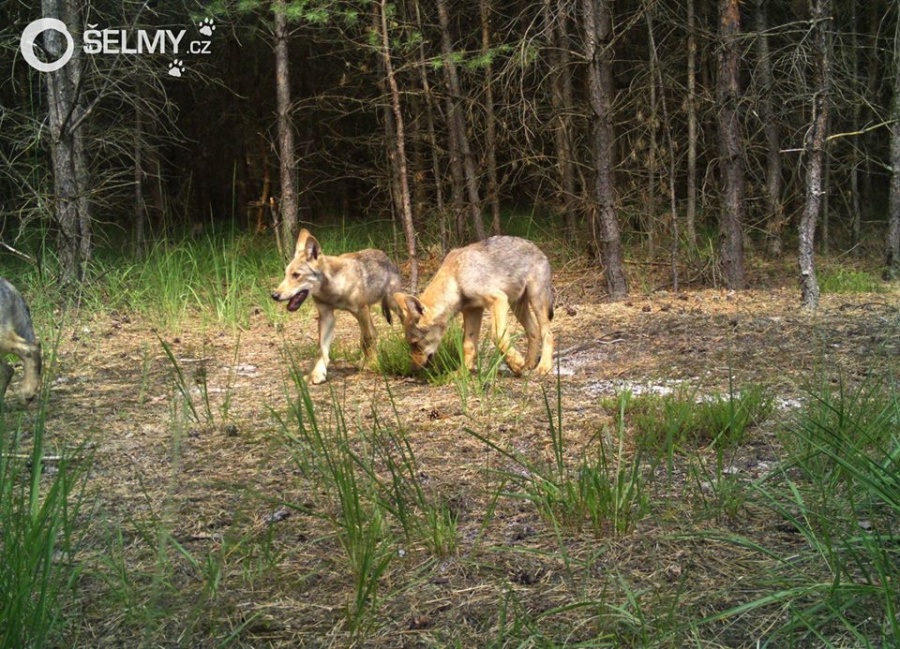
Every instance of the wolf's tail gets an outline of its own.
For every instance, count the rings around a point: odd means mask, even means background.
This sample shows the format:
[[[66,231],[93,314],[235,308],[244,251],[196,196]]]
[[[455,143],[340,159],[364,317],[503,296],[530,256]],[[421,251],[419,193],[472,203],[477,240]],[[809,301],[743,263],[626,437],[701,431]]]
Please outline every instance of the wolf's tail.
[[[389,299],[386,295],[381,302],[381,306],[384,316],[388,323],[392,325],[392,316],[389,301]]]

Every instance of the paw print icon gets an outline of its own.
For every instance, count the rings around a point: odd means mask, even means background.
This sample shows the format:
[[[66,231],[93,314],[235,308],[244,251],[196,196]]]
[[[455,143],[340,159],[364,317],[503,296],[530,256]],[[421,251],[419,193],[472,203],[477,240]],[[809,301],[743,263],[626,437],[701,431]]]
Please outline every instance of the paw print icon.
[[[216,28],[213,19],[209,18],[204,18],[206,19],[201,20],[198,26],[200,34],[205,35],[203,36],[211,37],[213,33]]]
[[[170,65],[169,64],[168,73],[169,75],[174,77],[179,78],[183,75],[185,68],[183,61],[179,59],[174,59]]]

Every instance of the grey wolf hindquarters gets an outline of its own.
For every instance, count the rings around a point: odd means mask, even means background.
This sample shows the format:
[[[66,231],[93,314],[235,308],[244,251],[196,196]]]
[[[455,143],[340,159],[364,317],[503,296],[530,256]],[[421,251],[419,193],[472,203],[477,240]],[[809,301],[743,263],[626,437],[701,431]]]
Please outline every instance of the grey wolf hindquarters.
[[[14,372],[12,367],[6,362],[5,355],[12,354],[21,358],[24,366],[24,378],[21,390],[21,402],[30,403],[36,395],[41,385],[41,346],[36,342],[29,309],[21,295],[13,285],[5,279],[0,278],[0,400],[2,400]]]
[[[272,294],[273,299],[288,302],[287,311],[297,311],[309,294],[313,298],[319,317],[319,354],[313,369],[306,379],[314,385],[326,380],[330,349],[334,331],[336,309],[348,311],[355,316],[360,326],[363,355],[359,368],[374,359],[376,333],[369,310],[370,306],[380,303],[386,320],[391,323],[391,308],[400,313],[392,295],[401,288],[401,278],[397,268],[382,250],[369,249],[337,256],[328,256],[322,253],[319,242],[304,228],[297,238],[294,257],[286,267],[284,279]]]
[[[469,369],[474,369],[479,335],[484,309],[490,309],[492,316],[492,336],[511,370],[517,375],[528,369],[537,368],[538,373],[545,374],[552,370],[554,340],[549,324],[553,316],[550,263],[543,252],[528,240],[510,236],[494,236],[477,243],[450,252],[420,298],[400,293],[394,295],[402,313],[406,339],[411,346],[413,368],[419,369],[425,366],[437,349],[450,320],[461,310],[464,318],[464,360]],[[511,343],[508,329],[508,310],[511,306],[527,337],[527,351],[524,360]]]

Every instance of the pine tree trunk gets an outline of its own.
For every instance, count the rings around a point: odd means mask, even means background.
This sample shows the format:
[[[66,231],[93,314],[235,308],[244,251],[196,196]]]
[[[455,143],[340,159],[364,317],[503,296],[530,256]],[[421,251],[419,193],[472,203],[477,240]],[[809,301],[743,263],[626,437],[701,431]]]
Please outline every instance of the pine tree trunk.
[[[900,279],[900,53],[896,49],[900,43],[900,22],[895,31],[894,47],[894,54],[892,62],[894,82],[893,87],[894,92],[892,104],[892,120],[890,128],[890,159],[892,172],[890,181],[888,215],[888,226],[883,276],[885,280],[893,280]]]
[[[487,201],[490,206],[492,217],[492,229],[494,236],[501,233],[499,191],[497,175],[496,150],[496,122],[494,112],[493,83],[493,73],[492,64],[488,55],[490,48],[490,13],[491,9],[489,0],[480,0],[480,6],[482,33],[482,53],[486,60],[485,67],[485,154],[487,165]]]
[[[391,105],[393,110],[395,135],[393,139],[396,158],[393,162],[397,171],[400,196],[401,212],[401,219],[405,236],[410,265],[410,278],[411,292],[416,293],[418,285],[418,275],[416,251],[416,240],[414,228],[407,169],[407,162],[405,148],[405,132],[398,85],[395,77],[391,60],[386,11],[386,0],[381,0],[380,11],[382,43],[382,53],[384,68],[391,94]]]
[[[774,113],[772,95],[774,85],[771,68],[771,59],[767,29],[766,0],[756,0],[756,21],[758,56],[758,71],[760,82],[759,113],[763,126],[766,143],[766,173],[765,194],[767,210],[766,221],[767,246],[769,253],[775,256],[781,255],[783,251],[783,231],[786,224],[785,215],[782,199],[782,164],[780,152],[780,136],[778,124]]]
[[[608,0],[583,0],[583,13],[585,40],[585,55],[588,65],[588,95],[593,116],[593,124],[591,132],[594,173],[594,200],[596,204],[596,212],[594,216],[594,234],[605,270],[606,285],[612,300],[624,299],[628,292],[615,201],[613,166],[615,142],[612,115],[612,85],[610,40],[611,30],[611,18]]]
[[[475,172],[474,160],[470,148],[463,115],[459,105],[462,99],[461,88],[455,61],[452,56],[452,46],[449,29],[449,17],[445,0],[437,0],[437,4],[441,33],[442,49],[449,93],[450,110],[448,116],[451,131],[455,140],[462,162],[469,205],[469,214],[478,240],[485,239],[485,231],[481,211],[481,202],[478,190],[478,179]]]
[[[562,201],[567,241],[574,241],[577,229],[575,176],[571,150],[569,122],[572,111],[572,81],[570,67],[567,0],[556,0],[554,9],[554,0],[544,0],[543,13],[544,27],[547,37],[549,51],[548,60],[551,68],[549,72],[555,152],[560,178]]]
[[[719,228],[721,262],[726,284],[730,289],[737,290],[744,288],[743,236],[742,227],[744,186],[743,151],[741,139],[738,105],[740,97],[739,80],[739,66],[740,56],[737,40],[740,28],[740,16],[738,0],[720,0],[719,50],[717,56],[717,100],[720,153],[720,164],[723,186],[723,194]]]
[[[82,60],[79,48],[75,47],[71,58],[61,69],[45,73],[48,91],[49,127],[56,207],[56,217],[59,230],[58,253],[60,268],[59,280],[63,288],[72,288],[84,280],[92,251],[91,229],[92,225],[89,198],[89,179],[81,129],[83,112],[79,90]],[[63,20],[76,39],[81,31],[79,12],[73,0],[42,0],[43,17]],[[50,60],[58,60],[64,51],[61,33],[48,29],[44,34],[44,44]]]
[[[824,148],[828,119],[830,75],[828,52],[828,34],[826,21],[830,19],[828,12],[828,0],[809,0],[811,18],[814,65],[813,86],[815,90],[812,100],[812,122],[807,135],[804,149],[807,160],[806,195],[799,233],[799,262],[802,305],[807,308],[818,307],[820,293],[814,265],[814,242],[816,225],[822,202]]]
[[[280,170],[281,198],[280,202],[281,222],[281,239],[285,255],[293,255],[293,243],[298,233],[298,203],[295,176],[294,134],[290,116],[291,100],[288,52],[288,32],[285,0],[273,0],[274,18],[276,93],[277,127]]]
[[[696,100],[696,53],[697,49],[694,7],[694,0],[687,0],[688,45],[687,96],[688,128],[687,178],[687,193],[686,226],[688,241],[691,248],[696,248],[697,244],[696,223],[697,190],[697,147],[698,131]]]
[[[419,68],[424,96],[425,96],[426,122],[432,159],[432,171],[435,187],[436,205],[439,221],[439,228],[442,254],[446,255],[449,251],[449,247],[443,191],[443,176],[441,172],[439,151],[435,133],[433,99],[427,73],[424,44],[420,41],[420,63]],[[422,24],[419,4],[416,0],[414,4],[416,13],[417,25],[421,32]]]

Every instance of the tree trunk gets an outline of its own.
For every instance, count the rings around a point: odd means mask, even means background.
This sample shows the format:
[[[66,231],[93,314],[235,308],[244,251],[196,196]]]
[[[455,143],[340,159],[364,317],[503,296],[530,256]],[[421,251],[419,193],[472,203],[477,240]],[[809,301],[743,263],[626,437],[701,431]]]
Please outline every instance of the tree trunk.
[[[766,143],[766,176],[765,193],[767,213],[766,218],[766,230],[767,246],[769,253],[775,256],[781,255],[783,251],[783,231],[786,224],[785,214],[781,196],[782,190],[782,164],[780,152],[780,136],[778,124],[774,113],[772,95],[774,85],[771,68],[771,59],[767,29],[766,0],[756,0],[756,21],[758,56],[758,72],[760,80],[759,113],[763,126]]]
[[[647,5],[645,12],[645,17],[648,29],[649,61],[649,76],[650,80],[649,89],[649,149],[647,163],[647,188],[645,216],[649,259],[655,259],[656,219],[656,200],[658,164],[657,124],[658,126],[657,71],[658,64],[653,33],[653,20],[652,5]]]
[[[433,98],[427,73],[424,45],[420,40],[420,63],[419,67],[423,91],[425,96],[426,120],[432,159],[432,171],[434,179],[436,200],[442,255],[446,255],[449,251],[449,247],[443,191],[443,177],[440,166],[440,159],[434,125],[434,119]],[[416,0],[415,5],[417,24],[420,32],[423,30],[419,5]]]
[[[611,29],[611,18],[608,0],[583,0],[583,13],[585,40],[585,55],[588,65],[588,95],[593,115],[591,136],[594,172],[594,198],[596,205],[593,221],[595,239],[603,262],[606,266],[605,277],[610,298],[614,300],[622,299],[628,292],[615,201],[613,166],[615,140],[612,116]]]
[[[900,43],[900,21],[896,29],[894,41],[894,54],[892,62],[894,80],[892,110],[890,132],[890,151],[891,173],[889,196],[887,241],[885,251],[885,265],[883,273],[884,280],[893,280],[900,279],[900,52],[896,49]]]
[[[825,21],[830,20],[827,5],[829,0],[809,0],[809,4],[812,23],[813,60],[814,70],[811,125],[806,137],[804,150],[807,157],[806,195],[799,233],[799,261],[802,304],[807,308],[817,308],[819,300],[819,291],[814,264],[814,243],[816,223],[821,208],[823,180],[823,149],[825,142],[828,119],[830,74],[828,52],[828,34]]]
[[[480,0],[480,6],[482,33],[482,54],[485,58],[485,118],[486,124],[485,139],[485,154],[487,165],[488,184],[486,197],[491,209],[492,219],[492,229],[494,236],[501,233],[499,191],[497,175],[496,150],[496,122],[494,112],[493,83],[493,70],[489,55],[490,47],[490,0]]]
[[[147,216],[146,204],[143,193],[144,176],[142,151],[144,134],[143,129],[143,109],[142,102],[141,81],[136,81],[135,86],[135,106],[134,169],[135,222],[134,233],[134,251],[136,259],[142,260],[146,253],[146,238],[145,231]]]
[[[738,105],[740,96],[739,81],[739,66],[740,56],[737,39],[740,28],[740,14],[738,0],[720,0],[719,9],[720,24],[719,29],[720,48],[717,57],[717,100],[720,153],[720,164],[723,186],[722,212],[720,217],[719,230],[721,263],[726,283],[730,289],[737,290],[744,288],[745,281],[743,255],[742,212],[744,192],[743,150],[741,141]]]
[[[476,238],[480,240],[485,238],[485,231],[481,211],[481,203],[478,191],[478,179],[476,175],[474,161],[470,148],[463,115],[459,104],[462,98],[461,88],[455,61],[452,56],[452,46],[449,29],[449,17],[445,0],[437,0],[444,64],[449,92],[449,107],[448,120],[452,135],[451,140],[455,139],[459,155],[462,161],[469,204],[469,212],[475,231]]]
[[[59,229],[58,253],[60,268],[59,280],[63,288],[72,288],[84,280],[92,250],[88,171],[80,126],[83,122],[79,88],[82,61],[80,49],[75,46],[71,60],[60,69],[46,73],[48,91],[49,125],[56,206],[56,216]],[[63,20],[76,40],[81,31],[79,13],[73,0],[42,0],[43,17]],[[60,32],[48,29],[44,34],[44,44],[50,60],[60,59],[63,48]]]
[[[293,254],[293,243],[298,233],[298,203],[295,176],[294,134],[290,116],[291,102],[288,49],[288,33],[285,0],[273,0],[274,18],[276,93],[277,127],[280,164],[280,175],[281,195],[280,199],[281,223],[281,237],[284,255],[289,256]]]
[[[556,0],[554,12],[552,0],[544,0],[543,15],[549,50],[548,60],[551,68],[549,72],[554,140],[556,157],[559,170],[564,218],[566,226],[566,237],[569,242],[574,241],[577,229],[575,172],[573,166],[569,122],[572,111],[572,80],[570,67],[567,0]]]
[[[400,102],[399,88],[395,77],[391,60],[386,11],[386,0],[381,0],[380,11],[382,39],[382,53],[385,72],[390,89],[396,137],[394,139],[394,151],[396,158],[393,162],[396,168],[399,182],[400,202],[402,207],[401,216],[410,264],[410,278],[411,292],[416,293],[418,285],[418,276],[416,252],[416,243],[407,170],[407,162],[405,148],[405,141],[404,122]]]
[[[688,141],[687,164],[687,193],[686,226],[688,241],[691,248],[696,248],[697,244],[696,223],[697,190],[697,139],[696,78],[696,54],[697,50],[694,5],[694,0],[686,0],[687,6],[688,39],[687,82]]]

